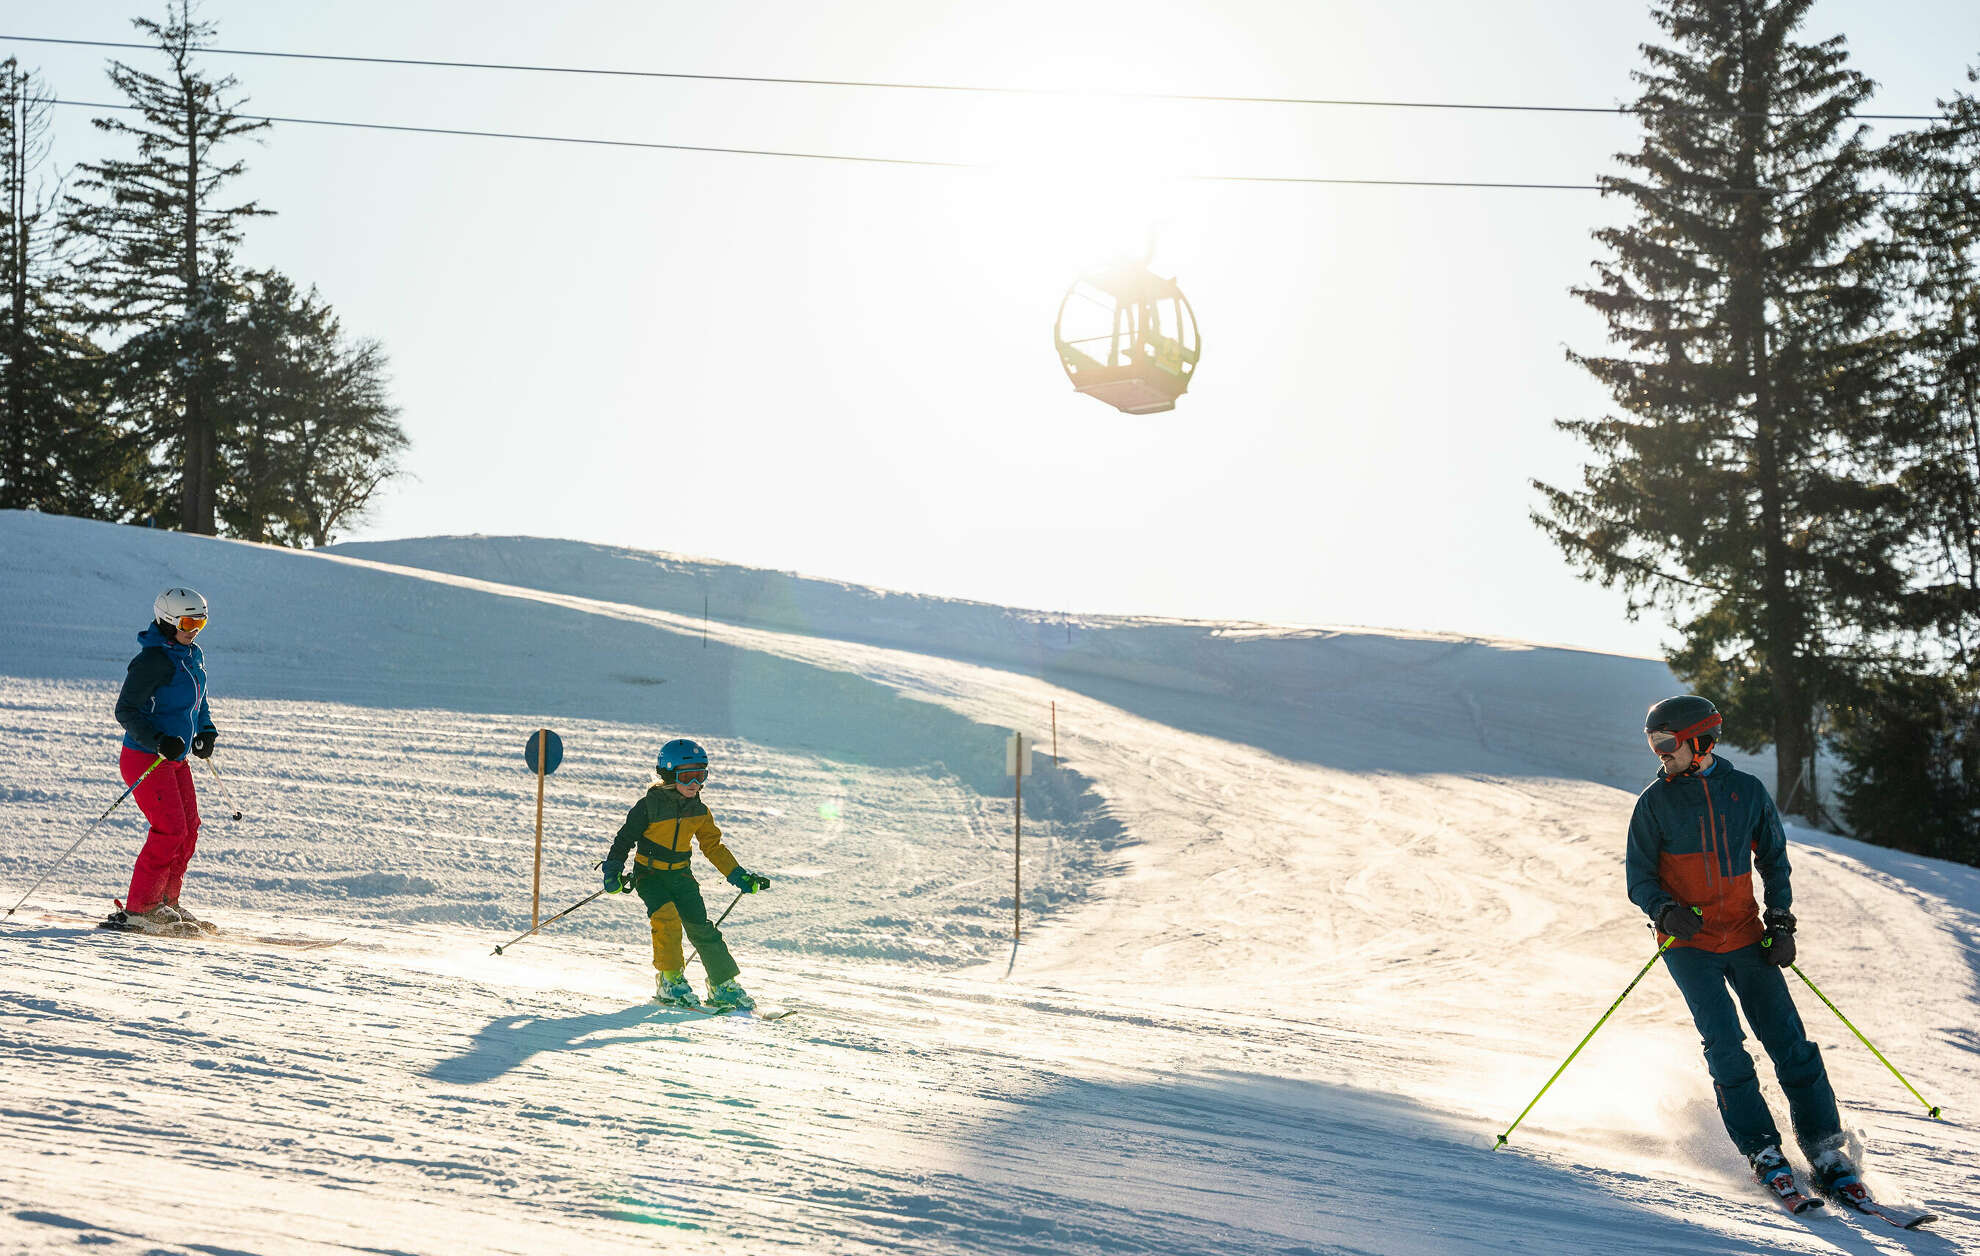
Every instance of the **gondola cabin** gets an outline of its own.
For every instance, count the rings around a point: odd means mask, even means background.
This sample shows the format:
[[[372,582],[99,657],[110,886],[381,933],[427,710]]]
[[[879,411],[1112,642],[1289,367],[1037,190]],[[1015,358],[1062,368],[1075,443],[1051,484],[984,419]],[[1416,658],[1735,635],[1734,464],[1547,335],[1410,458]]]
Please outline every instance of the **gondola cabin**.
[[[1171,410],[1189,385],[1200,354],[1200,340],[1193,310],[1174,280],[1161,278],[1142,266],[1127,264],[1089,273],[1073,285],[1062,301],[1055,327],[1055,342],[1064,368],[1077,392],[1092,396],[1128,414],[1143,415]]]

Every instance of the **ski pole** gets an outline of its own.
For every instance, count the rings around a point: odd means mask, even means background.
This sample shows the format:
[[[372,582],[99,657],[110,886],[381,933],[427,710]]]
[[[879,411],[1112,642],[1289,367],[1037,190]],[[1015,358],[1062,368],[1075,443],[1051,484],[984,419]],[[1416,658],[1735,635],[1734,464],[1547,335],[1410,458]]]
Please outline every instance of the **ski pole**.
[[[226,799],[229,806],[233,808],[232,817],[234,821],[242,820],[243,814],[231,794],[230,788],[225,786],[224,779],[219,773],[211,758],[207,757],[204,761],[213,775],[216,783],[220,785],[222,794]]]
[[[1941,1107],[1930,1104],[1903,1076],[1865,1035],[1854,1026],[1837,1007],[1806,975],[1797,965],[1789,965],[1792,969],[1817,996],[1872,1053],[1928,1110],[1929,1115],[1934,1119],[1941,1119]]]
[[[727,917],[746,891],[739,890],[737,895],[725,909],[723,913],[713,923],[713,927],[718,927]],[[698,949],[690,948],[690,952],[683,965],[683,973],[688,963],[689,965],[698,957]]]
[[[507,942],[494,948],[493,955],[502,955],[506,948],[538,932],[557,920],[599,897],[612,891],[601,889],[575,903]]]
[[[11,917],[26,900],[80,845],[101,821],[113,811],[159,766],[167,760],[161,752],[154,760],[109,807],[87,826],[82,835],[49,866],[15,905],[7,910],[6,916]]]
[[[1530,1112],[1540,1099],[1626,998],[1675,939],[1668,935],[1656,952],[1569,1055],[1527,1106],[1503,1134],[1498,1135],[1494,1151],[1506,1145],[1511,1134]]]

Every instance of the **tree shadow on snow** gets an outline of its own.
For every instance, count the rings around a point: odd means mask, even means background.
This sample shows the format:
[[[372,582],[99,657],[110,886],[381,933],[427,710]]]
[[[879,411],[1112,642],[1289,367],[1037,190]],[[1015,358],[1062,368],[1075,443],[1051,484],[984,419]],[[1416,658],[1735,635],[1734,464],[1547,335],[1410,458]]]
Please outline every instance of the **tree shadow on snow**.
[[[30,581],[57,582],[74,593],[38,648],[7,660],[8,675],[118,684],[144,624],[143,607],[160,579],[183,578],[216,606],[216,626],[201,638],[216,701],[245,698],[623,722],[705,739],[738,738],[779,750],[882,768],[937,771],[955,776],[979,793],[1002,794],[1004,732],[853,674],[709,640],[639,609],[564,605],[274,549],[84,521],[0,512],[6,535],[20,542],[11,558]],[[326,627],[323,606],[362,607],[362,631]],[[518,752],[505,742],[488,750],[506,763]],[[78,561],[90,563],[92,580],[76,580]]]
[[[1569,776],[1637,790],[1656,769],[1638,733],[1643,709],[1678,686],[1662,662],[1461,637],[1112,618],[1084,619],[864,589],[775,572],[688,562],[604,546],[529,538],[448,538],[339,548],[549,594],[523,597],[285,551],[85,521],[0,512],[15,569],[29,582],[61,587],[61,620],[7,668],[9,674],[115,684],[135,647],[144,601],[163,579],[191,580],[221,612],[205,638],[216,695],[633,723],[879,767],[947,771],[982,794],[1001,794],[1004,733],[854,674],[704,639],[691,629],[707,598],[718,621],[915,651],[1033,675],[1146,719],[1345,771]],[[361,633],[326,630],[323,606],[363,607]],[[559,595],[600,599],[616,606],[560,604]]]
[[[1784,1236],[1799,1235],[1808,1223],[1780,1212],[1762,1194],[1726,1199],[1643,1173],[1571,1164],[1524,1149],[1493,1151],[1491,1132],[1401,1096],[1267,1076],[1212,1073],[1147,1084],[1062,1078],[1000,1106],[1008,1116],[969,1131],[950,1164],[921,1178],[919,1195],[885,1202],[870,1223],[926,1236],[929,1224],[947,1221],[973,1236],[973,1250],[1028,1252],[1337,1256],[1519,1253],[1523,1256],[1755,1256],[1780,1250]],[[1822,1221],[1820,1236],[1837,1251],[1868,1254],[1885,1250],[1847,1220]],[[1943,1237],[1907,1236],[1914,1250],[1951,1251]],[[1735,1219],[1721,1228],[1686,1218],[1710,1209]]]
[[[542,538],[476,536],[340,545],[338,552],[571,595],[604,598],[697,618],[708,605],[722,622],[876,645],[1018,671],[1166,725],[1257,747],[1288,759],[1353,771],[1569,776],[1637,790],[1655,773],[1637,724],[1648,704],[1681,688],[1662,661],[1461,636],[1067,615],[876,590],[782,572],[695,561],[616,547]]]

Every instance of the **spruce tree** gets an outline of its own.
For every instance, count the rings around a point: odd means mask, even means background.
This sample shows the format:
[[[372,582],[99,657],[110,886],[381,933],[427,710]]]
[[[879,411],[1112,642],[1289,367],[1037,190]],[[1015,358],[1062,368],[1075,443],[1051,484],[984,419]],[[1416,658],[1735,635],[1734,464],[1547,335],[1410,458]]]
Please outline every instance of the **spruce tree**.
[[[226,262],[246,218],[266,212],[252,203],[227,203],[222,190],[245,170],[243,161],[221,157],[228,145],[269,125],[237,117],[236,79],[204,77],[194,65],[195,55],[213,36],[215,27],[195,20],[189,0],[170,0],[163,23],[138,18],[134,24],[166,58],[166,73],[157,76],[113,60],[108,76],[132,106],[135,118],[94,118],[95,127],[133,142],[136,157],[85,164],[79,186],[89,196],[70,199],[76,232],[94,244],[93,288],[105,318],[123,335],[117,377],[125,420],[170,477],[181,530],[209,534],[216,532],[221,439],[214,399],[222,374],[215,338],[226,307]]]
[[[1809,44],[1796,38],[1812,0],[1666,0],[1652,11],[1667,41],[1642,48],[1642,147],[1618,156],[1630,172],[1601,179],[1606,193],[1629,201],[1635,221],[1594,233],[1609,254],[1595,264],[1596,282],[1573,293],[1606,318],[1612,352],[1568,355],[1607,388],[1619,414],[1557,423],[1595,453],[1577,489],[1535,483],[1546,504],[1533,518],[1586,577],[1626,591],[1631,617],[1652,606],[1668,613],[1682,638],[1668,659],[1685,683],[1720,703],[1734,747],[1777,747],[1776,795],[1785,811],[1818,815],[1813,761],[1824,705],[1852,693],[1863,658],[1905,584],[1894,555],[1904,536],[1903,504],[1880,433],[1889,405],[1889,348],[1880,335],[1889,252],[1874,235],[1876,155],[1850,120],[1874,86],[1849,67],[1840,37]]]
[[[329,326],[331,350],[296,435],[298,448],[292,491],[304,523],[301,539],[316,548],[333,542],[339,528],[346,528],[366,514],[379,487],[403,472],[399,459],[409,444],[388,391],[388,362],[382,346],[375,338],[345,339],[333,320]]]
[[[1869,678],[1858,698],[1837,712],[1838,744],[1847,762],[1841,781],[1844,814],[1856,834],[1885,845],[1980,864],[1980,98],[1959,93],[1941,104],[1942,120],[1891,143],[1886,158],[1904,193],[1888,199],[1888,229],[1902,266],[1896,290],[1904,296],[1896,325],[1904,366],[1891,435],[1901,446],[1902,486],[1913,511],[1905,560],[1912,582],[1904,600],[1905,622],[1889,663]]]
[[[82,330],[82,312],[75,298],[73,274],[61,245],[54,190],[44,176],[50,141],[50,99],[32,73],[12,58],[0,62],[0,507],[78,514],[100,514],[113,476],[116,448],[102,422],[99,355]]]
[[[1910,422],[1905,487],[1917,512],[1913,553],[1915,626],[1932,634],[1946,663],[1968,673],[1980,666],[1980,100],[1967,93],[1941,103],[1943,121],[1892,142],[1887,161],[1908,194],[1891,197],[1886,219],[1901,262],[1903,383],[1899,399]]]
[[[323,546],[363,513],[377,487],[398,472],[398,457],[407,443],[387,394],[384,353],[374,340],[348,341],[335,314],[314,289],[300,293],[287,277],[269,270],[246,276],[224,336],[227,373],[220,404],[233,438],[226,448],[220,511],[230,535],[282,544]]]

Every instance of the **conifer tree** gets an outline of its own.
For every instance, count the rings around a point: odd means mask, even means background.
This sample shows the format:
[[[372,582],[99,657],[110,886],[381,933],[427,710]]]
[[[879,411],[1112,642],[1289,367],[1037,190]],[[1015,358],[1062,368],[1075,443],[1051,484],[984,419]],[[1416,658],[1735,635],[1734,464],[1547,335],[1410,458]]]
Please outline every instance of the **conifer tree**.
[[[55,194],[42,178],[50,145],[49,98],[32,73],[11,58],[0,62],[0,507],[78,514],[100,514],[116,450],[101,420],[99,355],[83,333],[70,270],[60,244]]]
[[[1888,664],[1871,675],[1858,698],[1837,712],[1838,745],[1847,763],[1841,782],[1844,815],[1857,835],[1903,849],[1980,864],[1980,98],[1959,93],[1941,104],[1943,120],[1893,142],[1886,157],[1905,194],[1891,197],[1886,219],[1903,267],[1895,287],[1905,298],[1897,324],[1904,364],[1892,433],[1902,446],[1902,488],[1914,511],[1904,563],[1911,575],[1903,632]]]
[[[1900,323],[1905,370],[1900,394],[1914,447],[1908,451],[1905,487],[1917,511],[1916,546],[1909,562],[1915,574],[1915,625],[1934,634],[1953,668],[1970,672],[1980,666],[1980,99],[1963,93],[1941,103],[1943,120],[1890,145],[1887,161],[1910,195],[1892,197],[1886,218],[1903,267],[1898,288],[1907,298]]]
[[[226,307],[224,284],[228,255],[239,240],[242,221],[265,212],[253,203],[229,203],[222,191],[245,170],[243,161],[222,157],[228,145],[269,125],[237,117],[236,79],[202,76],[193,62],[216,28],[195,20],[190,0],[169,0],[163,23],[137,18],[133,24],[154,43],[167,62],[164,75],[154,75],[113,60],[108,76],[133,107],[135,118],[94,118],[97,128],[134,142],[136,156],[82,165],[84,198],[70,198],[76,232],[94,245],[93,288],[105,317],[128,336],[119,347],[118,384],[125,419],[168,477],[181,529],[210,535],[216,531],[221,435],[213,399],[222,375],[215,338]]]
[[[324,545],[363,513],[377,487],[398,472],[398,457],[407,443],[388,397],[384,353],[375,340],[348,341],[335,314],[313,289],[299,293],[287,277],[271,271],[249,274],[237,292],[241,302],[226,326],[227,374],[220,405],[234,436],[224,451],[226,470],[219,509],[231,536],[290,545]]]
[[[316,548],[333,542],[336,532],[363,517],[382,483],[403,473],[399,459],[409,443],[397,420],[399,409],[388,397],[388,362],[382,346],[375,338],[345,340],[332,322],[329,327],[334,347],[296,433],[299,448],[293,492],[303,520],[302,538]]]
[[[1632,205],[1634,222],[1594,233],[1609,255],[1596,263],[1597,282],[1574,293],[1606,318],[1613,352],[1568,355],[1608,388],[1619,414],[1556,424],[1586,441],[1595,456],[1576,489],[1535,483],[1546,503],[1533,517],[1584,576],[1627,591],[1631,616],[1653,607],[1667,611],[1683,636],[1669,660],[1687,684],[1720,702],[1733,746],[1777,748],[1776,796],[1787,811],[1815,815],[1814,755],[1823,705],[1851,693],[1863,659],[1905,585],[1894,555],[1904,536],[1903,503],[1880,434],[1889,404],[1889,349],[1880,335],[1888,252],[1874,235],[1876,156],[1849,118],[1870,96],[1873,84],[1848,67],[1842,39],[1800,43],[1796,35],[1813,0],[1665,0],[1652,11],[1667,40],[1642,48],[1642,147],[1618,157],[1630,170],[1601,182]]]

